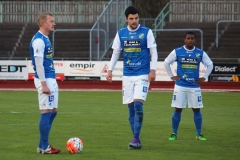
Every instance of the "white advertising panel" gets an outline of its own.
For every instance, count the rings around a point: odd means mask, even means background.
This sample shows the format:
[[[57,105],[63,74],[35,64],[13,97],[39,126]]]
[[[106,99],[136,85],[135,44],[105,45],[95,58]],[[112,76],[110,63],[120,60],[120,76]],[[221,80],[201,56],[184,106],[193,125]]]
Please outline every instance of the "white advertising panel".
[[[17,60],[15,61],[11,60],[7,60],[5,61],[0,61],[0,79],[7,80],[27,80],[28,78],[28,61],[21,61]]]
[[[64,80],[64,76],[73,77],[100,77],[100,80],[105,81],[106,81],[107,70],[108,70],[109,65],[109,61],[96,62],[94,61],[54,61],[54,64],[57,76],[59,80]],[[34,73],[32,64],[30,60],[28,61],[20,61],[18,60],[14,61],[10,61],[6,60],[8,61],[0,61],[0,79],[9,80],[20,80],[33,79],[34,75],[32,74]],[[162,61],[157,63],[156,76],[156,81],[171,81],[171,80],[167,74],[166,70]],[[122,80],[123,72],[123,61],[118,61],[113,71],[112,76],[113,74],[112,80],[115,81],[120,81]],[[206,70],[202,63],[200,66],[200,78],[201,76],[202,78],[206,71]],[[176,75],[176,69],[177,63],[175,62],[171,66],[173,74]]]
[[[156,76],[156,80],[154,81],[172,81],[168,75],[164,66],[164,62],[159,62],[157,63]],[[123,70],[123,63],[122,61],[118,61],[112,73],[112,80],[115,81],[120,81],[122,80]],[[109,62],[107,60],[106,62],[102,62],[101,69],[101,80],[106,80],[107,71],[109,66]],[[206,70],[202,63],[200,65],[200,76],[201,78],[204,74]],[[177,62],[174,62],[172,66],[171,64],[171,68],[174,75],[176,75],[176,70]]]
[[[99,77],[100,75],[101,62],[89,61],[65,61],[65,63],[64,68],[65,68],[64,72],[64,76],[76,76],[93,77]]]
[[[118,61],[114,68],[114,69],[112,73],[112,80],[115,81],[120,81],[122,80],[123,72],[123,61]],[[107,71],[109,66],[109,61],[105,61],[107,62],[102,62],[101,65],[101,78],[99,78],[103,81],[107,81],[106,80]]]

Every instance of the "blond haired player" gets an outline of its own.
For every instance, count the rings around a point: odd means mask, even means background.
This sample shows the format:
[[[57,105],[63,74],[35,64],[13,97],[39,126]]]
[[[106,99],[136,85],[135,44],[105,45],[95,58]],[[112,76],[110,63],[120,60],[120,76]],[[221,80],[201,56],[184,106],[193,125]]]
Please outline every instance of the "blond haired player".
[[[58,85],[56,80],[54,64],[53,63],[53,59],[52,46],[48,36],[50,32],[54,31],[55,23],[52,13],[47,12],[39,15],[38,20],[39,30],[33,37],[30,43],[30,50],[33,67],[35,74],[34,83],[36,88],[38,92],[39,108],[41,113],[40,117],[39,126],[40,137],[39,144],[37,148],[37,153],[48,154],[56,154],[61,151],[52,147],[49,143],[49,135],[51,128],[53,122],[57,114],[58,102]]]

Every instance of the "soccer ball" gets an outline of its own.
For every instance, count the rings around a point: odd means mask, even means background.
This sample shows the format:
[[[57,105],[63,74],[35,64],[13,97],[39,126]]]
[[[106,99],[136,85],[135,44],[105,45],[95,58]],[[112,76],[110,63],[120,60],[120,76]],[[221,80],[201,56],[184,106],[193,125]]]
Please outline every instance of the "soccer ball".
[[[83,142],[80,138],[76,137],[72,137],[74,138],[71,138],[67,141],[66,146],[67,151],[71,154],[81,153],[80,152],[82,151],[83,147]]]

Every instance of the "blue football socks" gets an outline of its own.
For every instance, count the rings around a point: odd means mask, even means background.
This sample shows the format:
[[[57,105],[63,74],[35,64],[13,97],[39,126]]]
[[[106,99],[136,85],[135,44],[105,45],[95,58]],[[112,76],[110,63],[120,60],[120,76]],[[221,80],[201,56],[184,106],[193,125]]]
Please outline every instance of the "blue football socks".
[[[172,116],[172,122],[173,134],[174,132],[177,136],[179,124],[181,119],[181,112],[177,112],[175,110]]]
[[[40,148],[45,150],[48,146],[49,145],[48,140],[49,134],[50,124],[49,126],[50,118],[52,113],[50,112],[46,113],[42,113],[40,117],[39,127],[40,135],[40,139],[39,148]]]
[[[194,112],[194,120],[196,128],[196,135],[200,135],[201,134],[202,120],[202,115],[200,111],[198,112]]]
[[[129,119],[130,127],[132,131],[133,135],[134,133],[134,122],[135,112],[134,105],[128,105],[129,115]]]
[[[52,112],[49,122],[50,127],[49,130],[51,130],[51,128],[53,121],[55,118],[57,114],[57,112]]]
[[[140,101],[135,101],[134,104],[135,113],[134,124],[134,138],[140,139],[140,133],[142,125],[143,119],[143,103],[139,102]]]

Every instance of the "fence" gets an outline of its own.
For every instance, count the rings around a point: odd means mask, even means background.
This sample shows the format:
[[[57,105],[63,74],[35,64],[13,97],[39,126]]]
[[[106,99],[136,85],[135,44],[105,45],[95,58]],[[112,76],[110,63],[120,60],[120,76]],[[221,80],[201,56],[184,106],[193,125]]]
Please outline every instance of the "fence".
[[[212,0],[192,1],[171,0],[171,12],[172,10],[171,17],[173,19],[169,19],[169,21],[176,22],[216,22],[223,19],[226,20],[239,20],[240,18],[240,1],[238,0],[227,0],[229,1],[223,0]]]
[[[111,0],[105,8],[93,26],[90,31],[90,60],[100,60],[107,54],[118,29],[122,26],[119,25],[124,21],[125,23],[125,15],[123,14],[127,6],[129,6],[130,2],[129,0]],[[100,33],[100,29],[101,29],[105,30],[107,34],[106,37],[106,41],[107,39],[106,45],[103,45],[104,41],[105,42],[103,34]],[[112,21],[113,18],[116,21]],[[94,31],[94,30],[99,30],[95,32]],[[111,14],[109,13],[114,13],[115,14]]]
[[[189,1],[183,0],[171,0],[162,10],[156,18],[154,24],[154,28],[157,29],[163,29],[164,26],[166,21],[173,22],[216,22],[223,19],[226,20],[232,20],[230,21],[239,20],[240,18],[240,1],[238,0],[227,1],[223,0],[204,0],[200,1],[196,0]]]
[[[11,22],[21,23],[25,22],[30,23],[36,23],[37,16],[42,12],[52,12],[54,16],[57,23],[93,23],[97,20],[99,16],[106,7],[108,5],[108,1],[98,1],[97,3],[94,1],[0,1],[0,23],[13,23]],[[120,9],[125,5],[125,1],[123,0],[118,3]],[[113,9],[109,10],[109,14],[115,14],[117,10]],[[108,20],[111,22],[116,22],[116,18],[113,16]],[[117,2],[112,2],[115,3]]]

